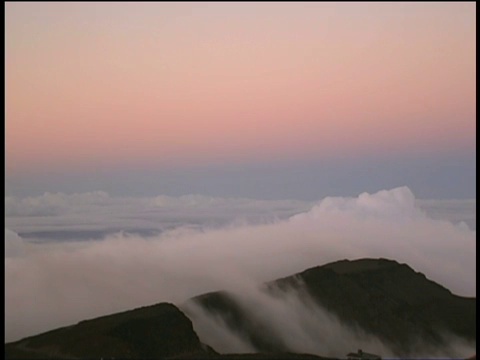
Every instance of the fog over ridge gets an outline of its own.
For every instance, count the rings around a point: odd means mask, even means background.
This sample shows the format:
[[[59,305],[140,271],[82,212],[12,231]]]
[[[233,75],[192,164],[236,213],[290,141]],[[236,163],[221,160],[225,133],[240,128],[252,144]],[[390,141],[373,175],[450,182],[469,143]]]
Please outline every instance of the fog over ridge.
[[[181,303],[194,295],[222,289],[236,291],[267,281],[299,272],[307,268],[346,258],[383,257],[403,262],[459,295],[473,296],[476,292],[475,231],[448,221],[430,218],[427,213],[418,207],[417,200],[408,188],[403,187],[371,194],[364,193],[355,198],[332,197],[324,199],[308,211],[296,214],[288,218],[253,224],[239,222],[219,227],[174,227],[154,236],[143,237],[135,234],[119,233],[107,236],[101,241],[48,242],[39,244],[23,239],[9,228],[5,230],[5,272],[6,340],[10,341],[86,319],[136,307],[166,301]],[[292,205],[277,203],[276,208],[294,212]],[[203,205],[203,209],[213,209],[221,205],[217,204]],[[98,201],[108,202],[110,197],[101,194]],[[125,201],[134,210],[140,205]],[[208,198],[195,199],[206,204]],[[276,206],[263,203],[270,210]],[[297,209],[305,205],[297,203]],[[187,198],[186,203],[196,198]]]
[[[244,316],[264,333],[268,334],[267,339],[285,352],[307,353],[340,358],[345,358],[346,350],[366,349],[385,358],[401,358],[406,355],[397,353],[393,344],[386,343],[374,335],[365,331],[359,326],[354,324],[346,325],[334,314],[330,313],[317,303],[303,285],[302,279],[295,277],[296,286],[280,287],[276,285],[267,287],[257,286],[243,287],[237,291],[224,294],[240,308]],[[234,331],[220,315],[207,311],[195,301],[189,301],[179,307],[192,319],[194,328],[201,340],[211,345],[220,353],[245,353],[262,352],[262,349],[256,347],[242,330]],[[410,358],[425,358],[440,357],[461,358],[475,353],[475,345],[456,336],[443,332],[439,328],[439,335],[444,339],[446,346],[433,346],[418,337],[410,350]]]

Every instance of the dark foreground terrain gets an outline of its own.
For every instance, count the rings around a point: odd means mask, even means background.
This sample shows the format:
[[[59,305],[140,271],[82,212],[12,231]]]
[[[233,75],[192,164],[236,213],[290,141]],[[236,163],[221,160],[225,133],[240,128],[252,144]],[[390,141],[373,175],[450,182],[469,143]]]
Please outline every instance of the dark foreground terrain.
[[[186,355],[193,356],[215,353],[212,349],[201,343],[193,329],[191,321],[175,306],[169,303],[162,303],[145,307],[81,322],[75,325],[58,329],[5,345],[6,358],[122,358],[161,358]]]
[[[467,340],[476,341],[476,299],[457,296],[445,288],[427,279],[423,274],[416,272],[407,265],[384,259],[363,259],[354,261],[344,260],[306,270],[302,273],[265,284],[264,291],[275,293],[282,289],[291,289],[306,294],[319,305],[334,314],[346,324],[360,327],[369,333],[376,335],[403,356],[408,357],[416,338],[421,338],[433,346],[442,346],[444,340],[438,330],[445,331]],[[162,303],[81,322],[75,325],[54,330],[4,345],[6,359],[65,359],[69,358],[108,359],[246,359],[292,359],[301,360],[330,359],[314,355],[293,353],[271,334],[265,332],[260,320],[252,317],[232,295],[226,292],[216,292],[198,296],[190,300],[212,314],[222,317],[231,330],[242,334],[259,352],[254,354],[220,354],[206,344],[202,343],[193,328],[191,320],[173,304]],[[346,349],[345,353],[357,349]]]
[[[410,357],[415,351],[416,340],[422,339],[422,346],[428,345],[433,348],[447,345],[442,334],[449,333],[470,341],[476,341],[476,299],[457,296],[442,286],[426,278],[422,273],[416,272],[407,265],[385,259],[362,259],[354,261],[344,260],[306,270],[301,273],[265,284],[264,291],[274,295],[284,288],[305,295],[330,313],[334,314],[345,324],[358,327],[379,338],[400,356]],[[268,327],[257,314],[253,314],[237,300],[239,296],[226,292],[214,292],[193,298],[192,301],[213,315],[220,316],[232,331],[239,333],[258,349],[262,351],[288,350],[283,342],[264,329]]]

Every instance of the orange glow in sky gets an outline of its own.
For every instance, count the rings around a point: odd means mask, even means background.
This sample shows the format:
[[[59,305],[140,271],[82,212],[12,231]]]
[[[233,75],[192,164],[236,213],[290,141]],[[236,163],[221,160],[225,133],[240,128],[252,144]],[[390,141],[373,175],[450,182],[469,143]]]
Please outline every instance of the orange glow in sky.
[[[172,165],[195,162],[225,162],[345,156],[362,154],[452,151],[472,147],[475,143],[475,40],[475,3],[201,3],[39,3],[6,3],[6,150],[7,170],[14,172],[37,166],[72,166],[90,164],[155,163]]]

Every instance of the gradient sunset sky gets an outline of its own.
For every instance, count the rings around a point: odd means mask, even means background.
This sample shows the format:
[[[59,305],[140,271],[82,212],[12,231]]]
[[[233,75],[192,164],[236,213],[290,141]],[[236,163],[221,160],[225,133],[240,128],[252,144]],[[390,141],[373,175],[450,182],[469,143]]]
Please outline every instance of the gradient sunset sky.
[[[236,197],[317,199],[329,195],[349,195],[407,185],[420,198],[475,198],[476,140],[476,6],[474,2],[418,3],[242,3],[238,2],[78,3],[10,3],[6,3],[6,195],[25,196],[53,192],[79,192],[101,190],[114,194],[141,195],[168,195],[199,194]]]

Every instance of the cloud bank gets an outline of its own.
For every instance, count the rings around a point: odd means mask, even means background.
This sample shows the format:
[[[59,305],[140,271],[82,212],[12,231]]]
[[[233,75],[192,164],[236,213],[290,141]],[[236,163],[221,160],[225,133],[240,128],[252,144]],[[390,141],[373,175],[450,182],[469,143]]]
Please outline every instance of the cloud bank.
[[[325,198],[309,211],[292,216],[288,219],[253,225],[235,223],[219,228],[177,228],[149,237],[121,233],[107,236],[103,241],[51,242],[39,244],[29,242],[7,229],[5,271],[6,340],[10,341],[89,318],[162,301],[181,303],[193,296],[206,292],[222,289],[234,291],[301,271],[307,268],[346,258],[379,257],[389,258],[405,263],[458,294],[471,296],[476,294],[475,230],[443,220],[432,219],[416,205],[416,199],[408,188],[404,187],[372,194],[363,193],[356,198]]]
[[[148,198],[124,197],[113,197],[102,191],[77,194],[47,193],[40,196],[23,198],[5,197],[6,227],[26,238],[42,241],[101,239],[107,235],[122,231],[147,236],[151,236],[181,226],[189,226],[194,228],[217,227],[235,223],[259,224],[284,219],[296,214],[308,211],[314,206],[315,202],[292,200],[262,200],[242,198],[225,198],[196,195],[187,195],[179,197],[159,196]],[[476,199],[458,200],[435,200],[415,199],[415,205],[427,213],[430,218],[450,221],[456,224],[463,222],[471,229],[476,229]]]
[[[42,196],[22,198],[5,197],[6,227],[26,237],[44,241],[102,238],[106,235],[122,231],[144,235],[152,235],[181,226],[200,227],[217,227],[232,223],[256,223],[267,222],[277,219],[285,219],[297,213],[307,211],[315,203],[293,200],[261,200],[238,198],[220,198],[197,195],[187,195],[179,197],[159,196],[150,198],[112,197],[104,191],[78,194],[46,193]]]

